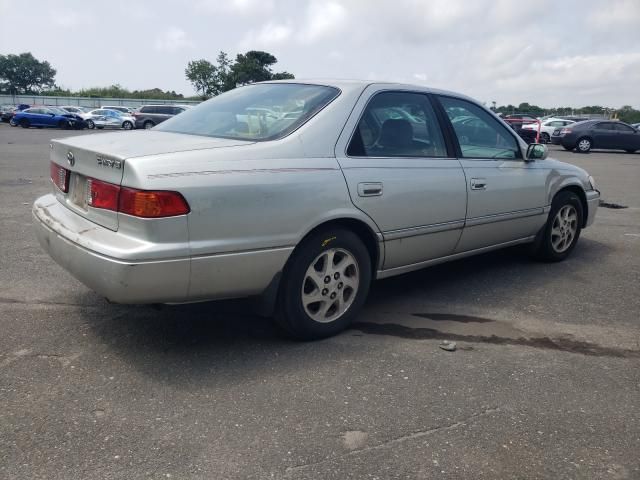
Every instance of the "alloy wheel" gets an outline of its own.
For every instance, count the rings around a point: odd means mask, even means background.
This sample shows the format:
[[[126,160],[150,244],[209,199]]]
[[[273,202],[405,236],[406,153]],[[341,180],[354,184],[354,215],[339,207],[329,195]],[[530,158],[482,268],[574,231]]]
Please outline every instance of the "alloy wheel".
[[[578,226],[578,217],[576,209],[573,205],[565,205],[559,210],[554,219],[551,231],[551,244],[554,250],[558,253],[564,253],[570,246],[575,238]]]
[[[356,297],[360,281],[359,267],[355,256],[345,249],[338,248],[324,251],[316,257],[306,271],[303,282],[301,292],[302,303],[305,311],[313,320],[323,323],[333,322],[339,318],[349,309]]]

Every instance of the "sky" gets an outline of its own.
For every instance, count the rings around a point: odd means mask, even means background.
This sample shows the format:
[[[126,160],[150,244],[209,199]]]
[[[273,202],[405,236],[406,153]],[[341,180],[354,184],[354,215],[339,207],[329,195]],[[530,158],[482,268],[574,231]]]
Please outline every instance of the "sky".
[[[493,100],[502,105],[526,102],[546,107],[599,105],[616,108],[628,104],[640,109],[640,0],[303,0],[122,0],[92,1],[0,0],[0,54],[31,52],[37,59],[49,61],[57,71],[56,84],[72,89],[119,84],[130,89],[162,88],[193,96],[195,92],[183,73],[189,60],[205,58],[214,61],[220,49],[233,56],[251,50],[266,50],[277,57],[276,71],[287,70],[299,78],[351,78],[392,81],[425,85],[464,93],[490,105]]]

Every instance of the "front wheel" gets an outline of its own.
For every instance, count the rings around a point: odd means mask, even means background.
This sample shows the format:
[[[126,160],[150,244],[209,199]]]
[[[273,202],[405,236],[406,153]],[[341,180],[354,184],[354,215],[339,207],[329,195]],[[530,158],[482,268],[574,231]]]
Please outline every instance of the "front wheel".
[[[128,121],[124,121],[122,125],[122,128],[126,130],[131,130],[133,129],[133,125],[132,122]]]
[[[542,260],[554,262],[564,260],[571,252],[575,246],[578,240],[582,229],[583,207],[581,200],[575,193],[568,191],[564,191],[557,194],[553,201],[547,222],[543,230],[534,254]]]
[[[550,137],[548,133],[544,132],[542,132],[540,137],[542,141],[542,143],[546,144],[550,143]]]
[[[95,123],[91,120],[87,120],[87,128],[92,129],[96,128],[95,127]]]
[[[154,123],[150,121],[147,121],[143,123],[144,129],[150,129],[154,127],[155,125]]]
[[[578,152],[583,153],[587,153],[591,150],[592,146],[592,141],[588,138],[582,138],[578,140],[576,148],[577,148]]]
[[[351,231],[340,228],[332,228],[315,233],[302,242],[295,250],[285,269],[279,293],[276,321],[286,332],[297,338],[308,340],[322,338],[337,334],[349,326],[365,302],[371,280],[371,258],[366,247],[360,238]]]

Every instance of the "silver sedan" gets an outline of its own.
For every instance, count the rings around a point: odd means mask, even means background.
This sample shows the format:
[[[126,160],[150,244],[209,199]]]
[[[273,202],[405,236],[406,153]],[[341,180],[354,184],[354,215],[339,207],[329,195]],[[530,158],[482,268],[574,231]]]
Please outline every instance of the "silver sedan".
[[[53,192],[38,199],[33,207],[37,236],[44,249],[79,280],[115,303],[175,303],[241,297],[259,297],[263,312],[273,313],[281,326],[299,339],[330,336],[347,327],[363,306],[372,281],[507,246],[527,243],[538,258],[553,262],[565,259],[576,246],[582,229],[593,223],[600,195],[592,179],[583,169],[548,158],[545,145],[527,145],[501,120],[476,101],[459,94],[408,85],[351,81],[315,82],[282,81],[256,84],[229,91],[165,122],[150,131],[73,137],[52,142],[50,154]],[[472,124],[455,119],[474,118]]]
[[[104,109],[97,109],[89,112],[85,115],[85,119],[90,129],[96,128],[100,129],[107,128],[121,128],[127,130],[131,130],[135,128],[135,119],[130,115],[116,110]]]

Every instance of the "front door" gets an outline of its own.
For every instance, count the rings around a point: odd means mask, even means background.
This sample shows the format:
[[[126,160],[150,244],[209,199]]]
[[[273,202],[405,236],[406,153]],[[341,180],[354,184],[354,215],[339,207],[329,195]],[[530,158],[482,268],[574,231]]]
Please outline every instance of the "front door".
[[[466,206],[466,191],[464,174],[451,146],[447,147],[441,128],[429,98],[425,93],[369,87],[361,97],[344,129],[336,148],[336,156],[342,168],[353,203],[377,224],[384,238],[385,246],[384,270],[398,268],[451,254],[460,237],[464,222]]]
[[[617,133],[614,122],[603,122],[596,124],[592,132],[593,136],[593,148],[616,148]]]
[[[459,147],[458,154],[465,173],[468,193],[468,204],[464,232],[456,249],[457,253],[519,240],[535,235],[545,222],[546,184],[549,171],[542,162],[525,162],[515,133],[502,124],[490,113],[478,105],[463,99],[441,95],[437,97],[450,122],[451,129]]]
[[[626,150],[635,150],[640,149],[640,132],[625,124],[621,123],[616,123],[615,126],[617,137],[617,142],[616,140],[617,147]]]

